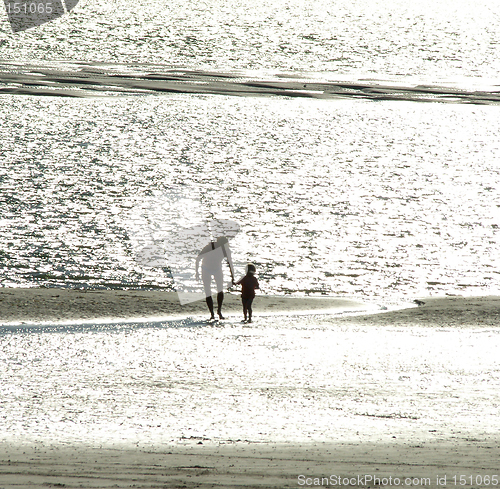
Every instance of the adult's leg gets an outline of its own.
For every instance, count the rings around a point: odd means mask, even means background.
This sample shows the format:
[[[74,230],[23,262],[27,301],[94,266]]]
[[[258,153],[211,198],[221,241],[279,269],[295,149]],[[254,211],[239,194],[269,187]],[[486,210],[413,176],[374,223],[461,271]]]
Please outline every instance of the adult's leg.
[[[211,318],[209,319],[213,319],[215,318],[214,311],[213,299],[212,296],[207,296],[206,298],[206,302],[209,310],[211,314]]]
[[[214,319],[214,308],[212,295],[211,290],[211,282],[212,274],[207,270],[202,268],[202,279],[204,287],[206,298],[206,302],[211,315],[211,319]]]
[[[220,319],[225,319],[222,314],[221,309],[223,302],[224,297],[224,293],[222,292],[218,292],[217,297],[217,312]]]
[[[214,280],[215,278],[218,293],[217,294],[217,312],[220,319],[225,319],[223,318],[221,310],[222,306],[224,297],[223,288],[223,279],[222,266],[219,271],[218,269],[214,274]]]

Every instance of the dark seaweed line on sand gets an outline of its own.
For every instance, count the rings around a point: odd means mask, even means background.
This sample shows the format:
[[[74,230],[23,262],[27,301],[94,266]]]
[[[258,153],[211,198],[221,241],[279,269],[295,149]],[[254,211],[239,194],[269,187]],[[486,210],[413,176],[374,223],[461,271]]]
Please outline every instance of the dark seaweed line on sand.
[[[64,72],[60,70],[40,69],[24,73],[0,72],[0,94],[12,94],[37,96],[88,97],[118,95],[148,95],[166,93],[209,94],[240,96],[279,96],[324,99],[347,98],[379,101],[392,100],[426,102],[479,104],[495,105],[500,103],[500,91],[471,91],[433,86],[391,86],[372,83],[320,82],[294,79],[256,80],[231,75],[196,72],[179,72],[132,74],[120,74],[91,71]]]

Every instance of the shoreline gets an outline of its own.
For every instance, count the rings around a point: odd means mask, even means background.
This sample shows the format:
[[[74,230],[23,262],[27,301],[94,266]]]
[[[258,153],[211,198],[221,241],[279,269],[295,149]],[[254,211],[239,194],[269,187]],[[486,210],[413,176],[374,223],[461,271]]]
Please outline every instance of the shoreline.
[[[204,300],[181,305],[176,292],[133,290],[65,289],[51,288],[12,288],[2,287],[0,291],[0,325],[57,323],[103,321],[155,320],[178,319],[195,316],[208,317],[209,313]],[[297,313],[335,313],[373,311],[375,307],[355,300],[332,297],[305,297],[257,295],[253,307],[255,315],[267,315]],[[242,316],[242,307],[239,293],[225,293],[222,313]]]
[[[133,290],[64,289],[52,288],[15,288],[1,287],[0,292],[0,325],[31,324],[54,324],[105,321],[114,322],[136,320],[141,321],[148,320],[157,321],[197,316],[206,317],[208,312],[205,302],[201,301],[180,305],[176,292]],[[419,325],[426,326],[500,326],[500,296],[484,296],[472,297],[454,296],[421,298],[418,305],[409,302],[407,307],[384,311],[376,305],[339,297],[306,297],[257,295],[254,304],[254,314],[262,316],[296,314],[333,314],[328,320],[337,323],[350,323],[389,326]],[[235,293],[225,293],[223,308],[223,314],[241,316],[242,312],[240,295]]]
[[[500,296],[474,296],[468,297],[458,296],[418,298],[419,305],[411,307],[373,314],[364,314],[355,316],[340,318],[336,321],[346,323],[369,324],[373,326],[422,326],[445,327],[481,327],[500,326]]]

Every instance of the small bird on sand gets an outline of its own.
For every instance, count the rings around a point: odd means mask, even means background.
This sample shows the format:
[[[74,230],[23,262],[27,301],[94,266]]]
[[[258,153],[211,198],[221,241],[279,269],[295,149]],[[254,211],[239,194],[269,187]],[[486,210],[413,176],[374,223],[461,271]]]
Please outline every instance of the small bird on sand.
[[[413,302],[417,304],[417,306],[422,306],[426,303],[420,300],[414,300]]]

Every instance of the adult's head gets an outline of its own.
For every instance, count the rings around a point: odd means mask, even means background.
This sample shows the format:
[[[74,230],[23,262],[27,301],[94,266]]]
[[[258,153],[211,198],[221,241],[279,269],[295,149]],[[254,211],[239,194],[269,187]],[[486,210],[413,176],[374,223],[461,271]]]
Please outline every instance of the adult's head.
[[[216,244],[219,246],[221,246],[228,243],[228,239],[226,237],[222,236],[216,238]]]

